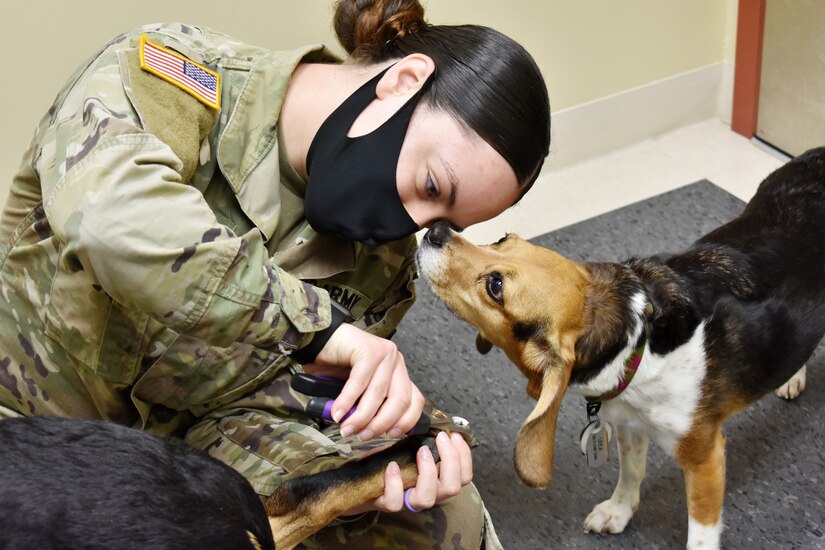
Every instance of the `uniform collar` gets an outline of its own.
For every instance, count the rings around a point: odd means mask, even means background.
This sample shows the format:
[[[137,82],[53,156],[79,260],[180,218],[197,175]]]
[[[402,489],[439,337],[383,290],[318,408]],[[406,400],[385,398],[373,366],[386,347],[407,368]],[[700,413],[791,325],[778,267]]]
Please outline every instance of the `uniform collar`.
[[[217,156],[220,169],[236,195],[242,209],[267,240],[272,237],[277,226],[280,212],[279,184],[280,180],[276,129],[283,101],[292,73],[301,61],[337,61],[335,57],[320,44],[291,51],[272,51],[255,61],[231,113],[217,146]]]

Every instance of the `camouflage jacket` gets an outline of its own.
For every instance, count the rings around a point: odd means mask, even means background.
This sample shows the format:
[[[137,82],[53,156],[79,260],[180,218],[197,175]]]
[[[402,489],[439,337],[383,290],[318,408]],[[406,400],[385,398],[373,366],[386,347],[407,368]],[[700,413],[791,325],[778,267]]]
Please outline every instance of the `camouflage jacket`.
[[[72,76],[38,127],[13,184],[0,224],[0,405],[24,414],[65,414],[106,418],[161,433],[185,430],[187,423],[258,389],[294,364],[288,356],[330,323],[330,298],[348,308],[361,327],[381,336],[389,335],[414,299],[413,270],[414,237],[375,248],[316,234],[303,217],[303,184],[279,152],[278,114],[292,71],[299,62],[333,60],[321,45],[281,53],[246,45],[208,29],[174,24],[151,26],[117,37]],[[138,51],[142,33],[147,39],[221,75],[220,109],[211,108],[185,91],[140,68]],[[164,417],[165,428],[151,418]]]

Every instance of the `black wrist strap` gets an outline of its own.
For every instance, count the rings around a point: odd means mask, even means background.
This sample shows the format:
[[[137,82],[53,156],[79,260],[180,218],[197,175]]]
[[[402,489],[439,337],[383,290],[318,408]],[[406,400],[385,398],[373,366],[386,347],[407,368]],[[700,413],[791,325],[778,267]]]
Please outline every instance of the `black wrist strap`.
[[[353,319],[349,311],[335,301],[330,299],[331,307],[331,323],[326,329],[316,332],[312,339],[307,345],[291,354],[292,359],[301,364],[305,364],[313,362],[337,328],[343,323],[352,321]]]

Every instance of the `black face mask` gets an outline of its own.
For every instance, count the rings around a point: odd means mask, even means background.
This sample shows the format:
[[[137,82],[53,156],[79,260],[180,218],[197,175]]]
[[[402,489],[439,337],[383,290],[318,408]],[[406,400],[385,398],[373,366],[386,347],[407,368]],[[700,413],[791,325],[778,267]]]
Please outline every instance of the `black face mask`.
[[[312,142],[307,155],[308,184],[305,199],[305,216],[312,227],[319,233],[330,234],[371,245],[381,244],[408,237],[420,229],[406,211],[398,193],[396,180],[397,166],[401,149],[412,114],[429,81],[394,114],[378,128],[366,135],[350,138],[347,134],[358,116],[375,98],[375,88],[385,70],[355,91],[322,124]]]

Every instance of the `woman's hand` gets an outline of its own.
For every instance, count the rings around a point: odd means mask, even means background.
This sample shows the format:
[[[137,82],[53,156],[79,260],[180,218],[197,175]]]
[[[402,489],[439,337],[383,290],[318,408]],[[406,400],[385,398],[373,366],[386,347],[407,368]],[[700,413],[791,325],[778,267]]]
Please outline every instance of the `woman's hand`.
[[[419,475],[416,485],[410,492],[408,499],[409,504],[418,511],[430,508],[457,494],[463,487],[471,482],[473,475],[471,450],[467,443],[457,432],[448,436],[445,432],[440,432],[436,439],[436,445],[441,459],[439,472],[430,449],[423,445],[417,452],[416,461]],[[398,464],[393,462],[388,465],[384,475],[385,487],[384,494],[371,502],[348,511],[344,515],[353,515],[373,510],[396,512],[404,509],[404,488]]]
[[[358,400],[357,410],[341,424],[341,432],[344,437],[356,433],[365,441],[386,432],[392,437],[399,437],[413,428],[422,413],[425,399],[418,389],[411,381],[403,357],[393,342],[373,335],[349,324],[342,324],[332,335],[313,363],[304,366],[306,373],[338,376],[347,380],[340,394],[335,400],[331,411],[334,419],[338,422]]]

